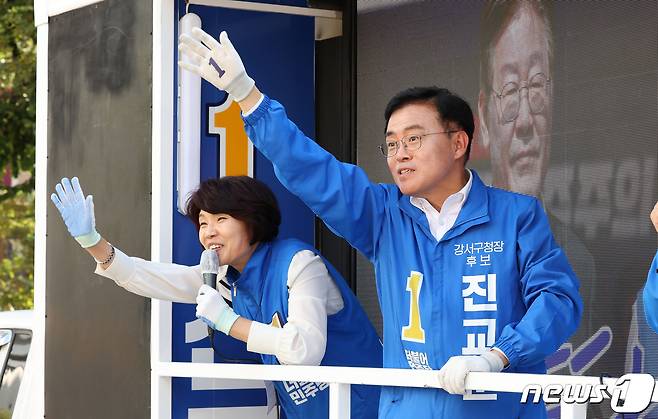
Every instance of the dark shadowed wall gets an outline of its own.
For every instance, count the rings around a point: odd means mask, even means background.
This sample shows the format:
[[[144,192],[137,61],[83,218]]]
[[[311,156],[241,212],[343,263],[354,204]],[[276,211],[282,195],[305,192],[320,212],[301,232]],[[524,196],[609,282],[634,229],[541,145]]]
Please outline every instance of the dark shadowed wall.
[[[128,254],[148,258],[150,253],[151,197],[151,129],[152,1],[108,0],[54,17],[49,21],[48,189],[54,191],[55,184],[63,177],[79,176],[85,193],[94,195],[97,230],[107,239]],[[61,419],[88,419],[145,418],[149,416],[150,376],[149,359],[150,301],[127,292],[110,281],[94,274],[95,262],[69,235],[54,206],[49,203],[47,229],[45,400],[45,417]]]

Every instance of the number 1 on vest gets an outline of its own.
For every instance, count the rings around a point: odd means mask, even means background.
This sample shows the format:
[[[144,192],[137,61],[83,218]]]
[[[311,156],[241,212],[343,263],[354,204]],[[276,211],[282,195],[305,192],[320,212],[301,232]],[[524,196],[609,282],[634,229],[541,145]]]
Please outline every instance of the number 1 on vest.
[[[402,328],[402,339],[404,340],[422,343],[425,343],[425,332],[422,327],[419,306],[419,295],[423,280],[423,274],[419,272],[413,271],[407,279],[407,285],[406,290],[410,292],[409,325]]]

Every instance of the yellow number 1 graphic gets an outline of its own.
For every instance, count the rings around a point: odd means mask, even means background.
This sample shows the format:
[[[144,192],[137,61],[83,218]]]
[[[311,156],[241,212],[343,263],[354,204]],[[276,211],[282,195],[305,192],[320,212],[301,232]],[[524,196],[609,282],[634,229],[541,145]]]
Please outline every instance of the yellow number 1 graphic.
[[[219,164],[219,173],[220,177],[231,175],[245,175],[253,177],[253,146],[249,140],[244,129],[244,123],[242,119],[239,106],[231,100],[228,100],[222,104],[208,108],[209,112],[208,122],[209,122],[208,132],[219,136],[220,159]]]
[[[402,339],[404,340],[423,343],[425,342],[425,332],[422,327],[419,306],[419,295],[423,280],[423,274],[413,270],[407,280],[407,285],[406,290],[410,292],[409,325],[402,328]]]

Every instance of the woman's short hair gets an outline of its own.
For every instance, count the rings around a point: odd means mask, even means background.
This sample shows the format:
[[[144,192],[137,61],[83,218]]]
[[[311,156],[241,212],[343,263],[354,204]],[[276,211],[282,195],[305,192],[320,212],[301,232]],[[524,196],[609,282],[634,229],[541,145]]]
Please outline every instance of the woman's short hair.
[[[274,240],[278,234],[279,226],[281,222],[281,216],[277,201],[269,187],[262,182],[247,176],[226,176],[219,179],[210,179],[202,182],[197,189],[187,200],[186,211],[187,215],[195,225],[198,232],[200,227],[199,216],[201,210],[213,214],[226,214],[245,223],[250,236],[250,245],[259,242],[266,242]]]

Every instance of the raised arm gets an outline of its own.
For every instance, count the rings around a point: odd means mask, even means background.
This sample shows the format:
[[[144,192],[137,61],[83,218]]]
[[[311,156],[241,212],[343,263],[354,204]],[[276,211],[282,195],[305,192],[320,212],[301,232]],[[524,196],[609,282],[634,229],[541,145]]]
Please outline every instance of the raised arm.
[[[101,268],[105,269],[111,265],[115,255],[115,250],[96,230],[93,196],[89,195],[85,197],[78,178],[74,177],[70,180],[64,177],[55,187],[56,193],[51,194],[51,200],[59,212],[71,236],[91,255]]]
[[[95,221],[93,199],[91,195],[85,197],[77,177],[72,179],[64,178],[55,186],[56,192],[51,195],[51,199],[58,210],[71,236],[93,257],[97,264],[96,273],[113,280],[120,286],[133,293],[147,297],[179,302],[194,303],[198,288],[203,284],[199,268],[180,265],[151,262],[139,258],[129,257],[106,241],[97,231]]]
[[[383,186],[371,183],[363,170],[353,165],[339,162],[329,153],[303,134],[288,118],[284,109],[279,103],[262,95],[247,76],[240,58],[224,31],[218,41],[196,27],[191,36],[181,35],[179,49],[191,58],[193,64],[178,62],[181,67],[198,75],[235,98],[243,109],[247,133],[254,145],[273,163],[276,176],[286,188],[305,202],[332,230],[346,239],[350,244],[369,258],[374,258],[374,250],[385,209],[387,192]]]
[[[657,251],[648,273],[647,280],[643,293],[643,299],[645,314],[648,323],[655,332],[658,333],[658,251]],[[658,234],[658,201],[652,211],[650,217],[656,231]]]
[[[653,330],[658,334],[658,251],[657,251],[649,270],[646,284],[643,291],[643,299],[645,315],[648,323]]]

